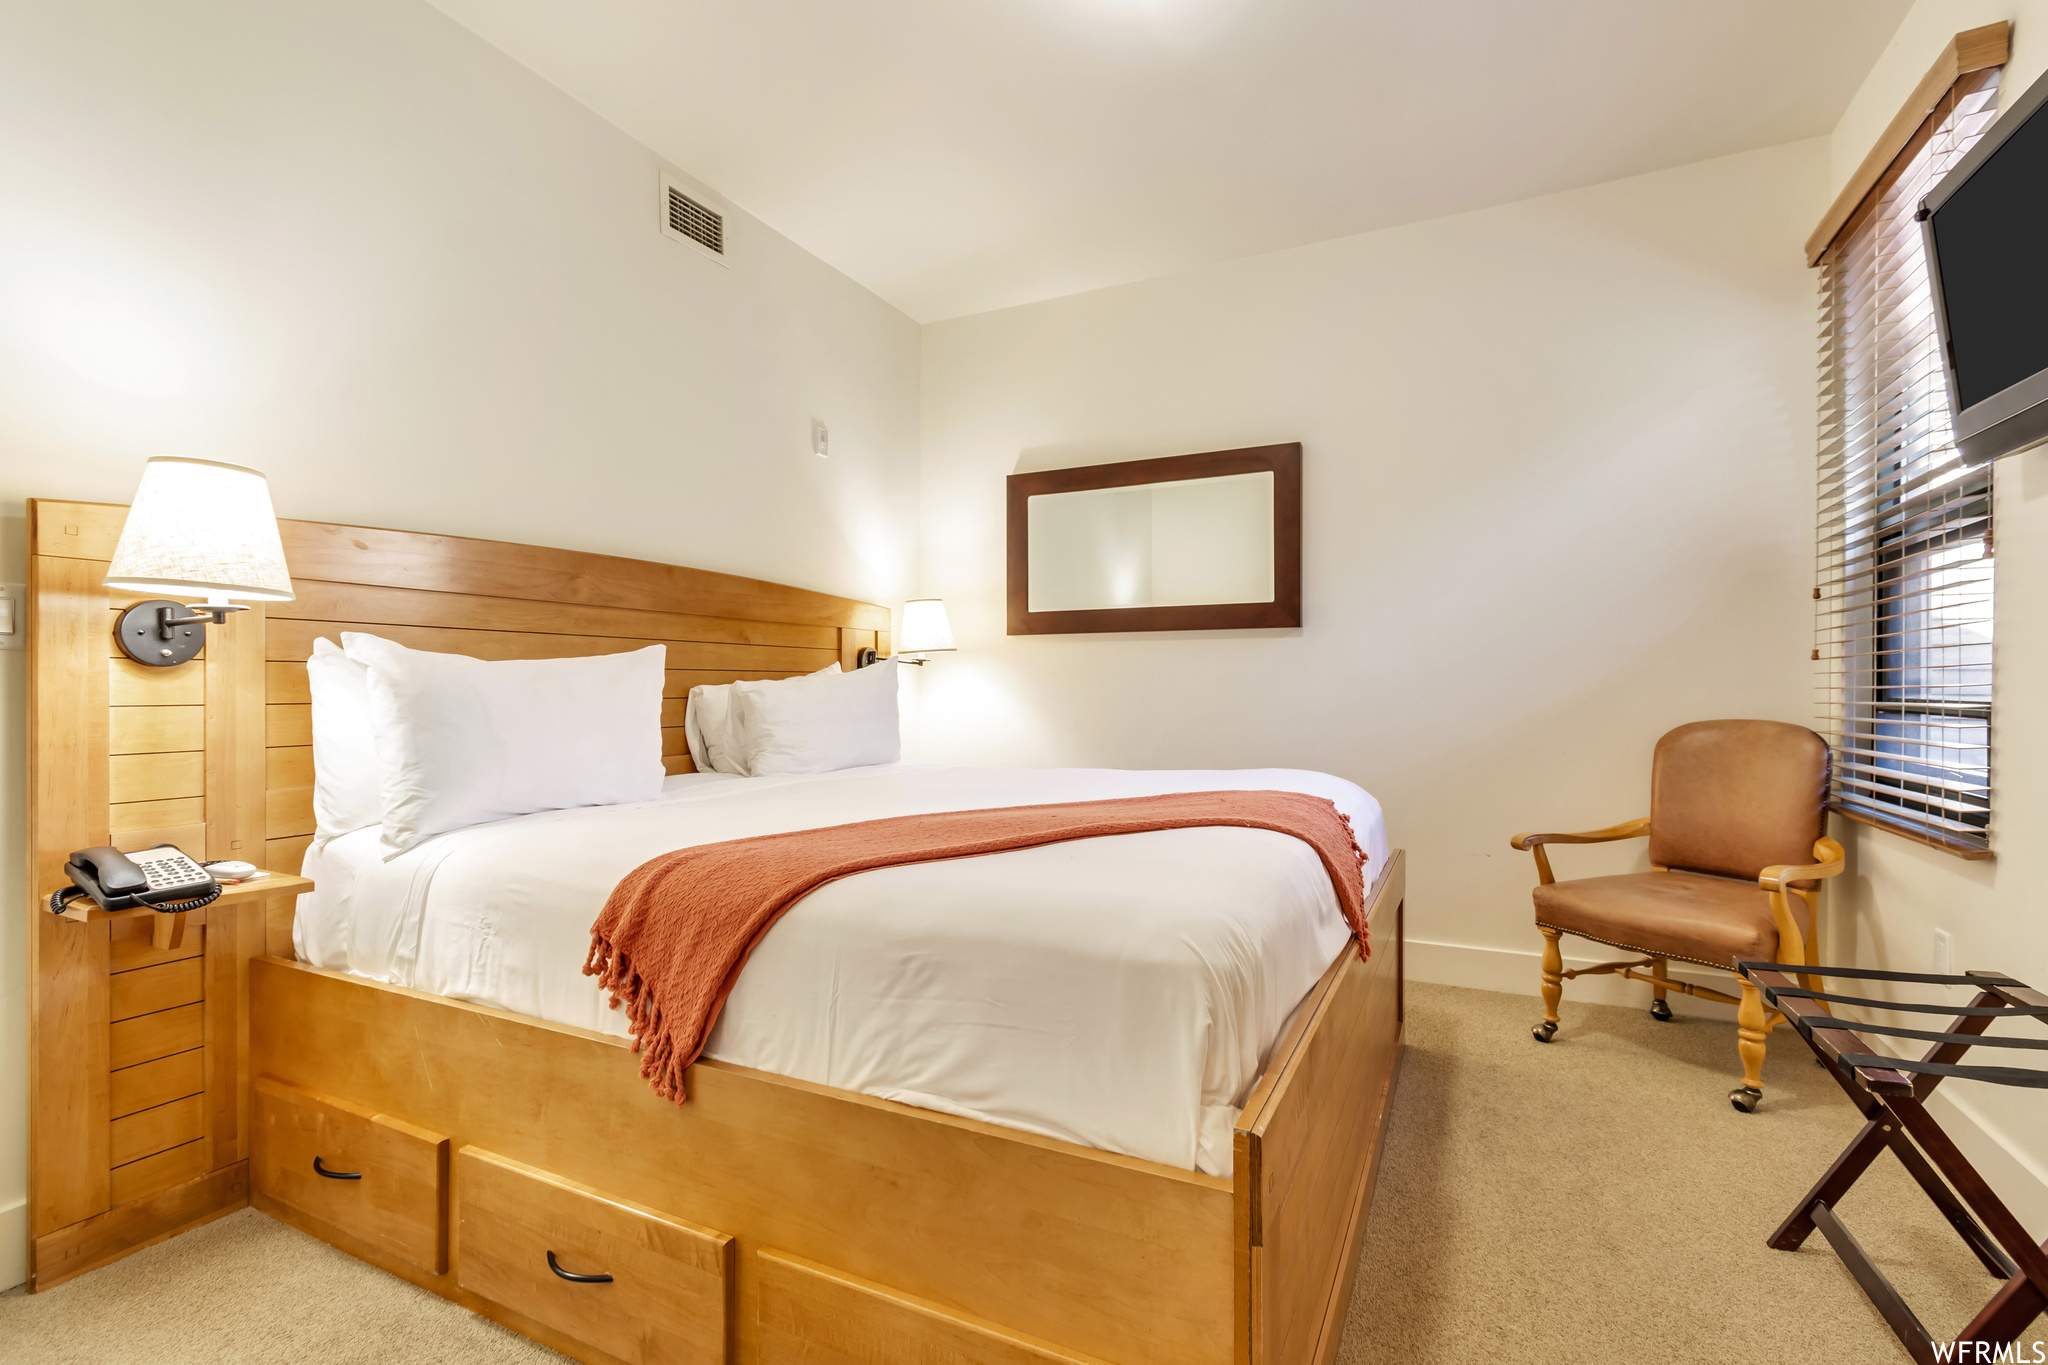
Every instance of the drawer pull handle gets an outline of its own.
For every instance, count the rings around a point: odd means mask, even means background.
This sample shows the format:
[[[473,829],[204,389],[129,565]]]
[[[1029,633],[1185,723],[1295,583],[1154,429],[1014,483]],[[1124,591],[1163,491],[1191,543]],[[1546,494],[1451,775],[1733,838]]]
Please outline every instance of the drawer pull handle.
[[[596,1284],[613,1283],[613,1276],[607,1273],[589,1274],[580,1274],[567,1271],[561,1268],[553,1251],[549,1250],[546,1254],[549,1267],[554,1274],[565,1281]]]
[[[316,1174],[329,1179],[346,1180],[360,1180],[363,1176],[358,1172],[344,1172],[329,1170],[322,1166],[320,1158],[316,1155],[313,1160],[313,1168]]]

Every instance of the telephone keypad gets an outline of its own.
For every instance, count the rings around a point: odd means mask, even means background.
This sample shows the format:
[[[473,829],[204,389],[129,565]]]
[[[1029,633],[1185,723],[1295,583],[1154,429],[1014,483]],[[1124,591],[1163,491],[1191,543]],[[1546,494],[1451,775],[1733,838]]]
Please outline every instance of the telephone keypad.
[[[152,891],[205,883],[210,877],[188,858],[180,854],[173,856],[140,856],[133,859],[146,878],[148,889]]]

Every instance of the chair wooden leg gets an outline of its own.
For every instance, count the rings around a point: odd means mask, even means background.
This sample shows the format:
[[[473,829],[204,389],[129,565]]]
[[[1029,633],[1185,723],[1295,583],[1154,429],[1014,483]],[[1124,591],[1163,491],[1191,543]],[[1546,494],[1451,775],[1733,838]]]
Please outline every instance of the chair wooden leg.
[[[1531,1030],[1536,1041],[1547,1043],[1551,1041],[1559,1026],[1559,1007],[1563,988],[1561,944],[1561,931],[1545,926],[1538,925],[1545,941],[1542,959],[1542,993],[1545,1009],[1545,1019]]]
[[[1745,1113],[1754,1112],[1762,1098],[1762,1070],[1765,1058],[1769,1027],[1761,992],[1746,976],[1742,981],[1742,997],[1738,1009],[1738,1047],[1744,1070],[1744,1084],[1729,1093],[1730,1102],[1738,1110]]]
[[[1660,957],[1653,960],[1651,972],[1656,984],[1653,984],[1653,998],[1650,1010],[1652,1018],[1661,1022],[1670,1022],[1674,1017],[1667,1000],[1667,991],[1664,983],[1668,978],[1668,960]]]

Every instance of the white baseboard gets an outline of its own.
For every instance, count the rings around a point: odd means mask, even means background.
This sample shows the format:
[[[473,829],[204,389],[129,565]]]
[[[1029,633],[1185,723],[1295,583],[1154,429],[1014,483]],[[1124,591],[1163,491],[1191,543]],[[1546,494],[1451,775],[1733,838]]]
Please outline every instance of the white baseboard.
[[[1926,1106],[1969,1160],[2037,1240],[2048,1234],[2048,1173],[1962,1095],[1945,1089],[1936,1090]],[[1540,997],[1540,949],[1520,950],[1412,940],[1406,942],[1406,975],[1412,980]],[[1564,999],[1647,1009],[1649,988],[1614,976],[1600,976],[1566,982]],[[1668,997],[1675,1013],[1734,1021],[1734,1007],[1673,993]],[[1673,964],[1672,976],[1724,990],[1731,989],[1731,977],[1707,969]],[[1608,959],[1566,956],[1566,968],[1586,966]]]
[[[1520,950],[1409,939],[1406,945],[1406,975],[1412,980],[1540,997],[1540,949]],[[1610,974],[1566,981],[1565,1000],[1647,1009],[1651,996],[1648,987]],[[1675,1013],[1734,1021],[1735,1007],[1674,992],[1667,997]],[[1673,979],[1734,993],[1733,979],[1726,974],[1675,962],[1670,969]],[[1638,956],[1615,949],[1611,957],[1565,955],[1564,964],[1567,969],[1591,966],[1600,962]]]
[[[0,1209],[0,1292],[25,1283],[27,1278],[28,1254],[28,1229],[27,1202],[25,1198]]]

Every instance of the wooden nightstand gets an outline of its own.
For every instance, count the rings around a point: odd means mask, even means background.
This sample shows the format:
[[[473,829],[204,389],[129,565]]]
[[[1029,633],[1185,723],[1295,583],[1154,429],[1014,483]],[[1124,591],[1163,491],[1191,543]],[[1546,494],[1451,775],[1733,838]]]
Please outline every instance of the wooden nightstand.
[[[151,1241],[240,1207],[247,1201],[249,1132],[248,963],[258,955],[293,957],[292,931],[296,898],[315,884],[301,875],[277,874],[228,886],[210,905],[176,915],[142,907],[108,912],[81,898],[57,916],[38,910],[46,955],[67,963],[61,983],[68,1065],[40,1073],[45,1118],[60,1118],[77,1137],[64,1166],[62,1192],[89,1211],[87,1216],[34,1237],[33,1287],[44,1289]]]

